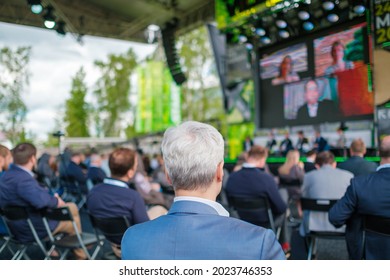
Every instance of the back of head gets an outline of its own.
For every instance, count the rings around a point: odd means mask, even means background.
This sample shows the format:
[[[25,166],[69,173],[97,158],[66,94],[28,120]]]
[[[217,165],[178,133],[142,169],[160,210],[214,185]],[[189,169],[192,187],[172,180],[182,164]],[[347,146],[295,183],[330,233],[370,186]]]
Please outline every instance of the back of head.
[[[381,144],[379,150],[379,154],[382,159],[390,159],[390,136],[386,136],[382,139]]]
[[[332,152],[326,151],[322,151],[324,152],[320,152],[316,157],[315,164],[319,165],[320,167],[327,164],[331,165],[335,162],[334,159],[334,154]]]
[[[267,149],[263,147],[258,145],[255,145],[251,147],[252,148],[248,151],[247,158],[250,159],[259,160],[267,158],[268,154],[268,150]]]
[[[351,154],[360,154],[364,155],[366,152],[366,148],[365,144],[363,140],[359,138],[360,139],[354,139],[351,144],[350,148]]]
[[[299,151],[295,150],[290,150],[287,154],[285,163],[281,165],[278,169],[279,174],[288,174],[293,166],[299,163],[300,156]]]
[[[115,178],[119,178],[125,176],[129,170],[134,169],[135,169],[136,162],[136,158],[137,156],[135,151],[131,149],[127,148],[117,148],[110,154],[108,163],[111,172],[111,176]]]
[[[20,165],[24,165],[28,163],[32,156],[36,156],[37,151],[35,146],[33,144],[29,143],[19,143],[13,150],[12,148],[12,153],[13,159],[15,164]]]
[[[224,141],[222,135],[213,127],[207,124],[193,121],[187,121],[176,127],[171,127],[165,131],[161,147],[166,170],[171,181],[175,189],[194,190],[201,188],[206,188],[212,183],[219,164],[223,162],[224,158]]]

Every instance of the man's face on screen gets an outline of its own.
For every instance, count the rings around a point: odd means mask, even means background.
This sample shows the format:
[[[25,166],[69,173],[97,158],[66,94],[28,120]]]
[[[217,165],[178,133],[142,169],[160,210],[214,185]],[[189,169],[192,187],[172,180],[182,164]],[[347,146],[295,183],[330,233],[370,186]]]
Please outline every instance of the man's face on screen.
[[[310,104],[314,104],[318,102],[319,96],[318,86],[315,81],[310,81],[306,84],[305,89],[305,98],[307,103]]]

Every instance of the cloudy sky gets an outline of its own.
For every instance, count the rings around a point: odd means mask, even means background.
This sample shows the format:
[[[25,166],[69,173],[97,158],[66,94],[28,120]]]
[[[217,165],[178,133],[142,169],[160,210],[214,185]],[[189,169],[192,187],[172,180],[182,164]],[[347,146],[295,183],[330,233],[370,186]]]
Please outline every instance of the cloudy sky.
[[[96,60],[106,60],[108,54],[118,54],[126,52],[130,47],[133,48],[139,58],[142,59],[151,54],[156,46],[110,39],[87,36],[82,37],[84,44],[80,45],[72,35],[68,34],[64,37],[58,35],[55,31],[4,23],[0,23],[0,48],[5,46],[15,49],[21,46],[31,46],[32,50],[29,67],[31,73],[30,82],[27,92],[23,95],[25,103],[28,108],[27,120],[25,126],[27,130],[32,132],[40,139],[45,140],[48,134],[59,129],[55,127],[55,120],[58,108],[63,107],[64,102],[69,96],[72,78],[82,65],[86,72],[86,82],[91,91],[93,85],[100,75],[98,71],[92,63]]]

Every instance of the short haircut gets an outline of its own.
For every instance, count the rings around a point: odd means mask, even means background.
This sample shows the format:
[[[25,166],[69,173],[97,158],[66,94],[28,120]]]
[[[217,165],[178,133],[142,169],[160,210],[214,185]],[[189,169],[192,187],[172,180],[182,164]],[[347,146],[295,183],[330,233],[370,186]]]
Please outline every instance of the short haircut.
[[[324,151],[319,153],[318,153],[316,157],[315,164],[322,166],[326,164],[333,164],[334,162],[334,154],[332,152],[328,151]]]
[[[318,152],[314,149],[311,150],[310,150],[306,153],[306,157],[310,157],[310,156],[318,154],[316,153]]]
[[[13,149],[12,150],[12,154],[14,163],[18,165],[23,165],[27,164],[30,159],[34,156],[36,156],[37,150],[35,146],[33,144],[29,143],[20,143]]]
[[[299,130],[297,133],[297,134],[302,135],[304,135],[304,131],[303,130]]]
[[[248,158],[252,158],[257,160],[265,158],[268,156],[268,151],[267,149],[263,147],[258,145],[255,145],[251,147],[251,148],[248,152]]]
[[[363,140],[359,138],[360,139],[354,139],[351,144],[350,147],[351,152],[356,153],[360,153],[365,154],[366,152],[366,148],[365,144]]]
[[[307,86],[309,82],[314,82],[316,84],[318,91],[319,89],[319,84],[315,79],[312,79],[308,80],[304,85],[304,89],[306,93],[307,89]]]
[[[5,158],[11,153],[9,149],[3,145],[0,144],[0,156],[4,158]]]
[[[125,148],[121,147],[116,149],[110,154],[108,164],[109,162],[109,167],[111,172],[111,176],[116,177],[121,177],[125,176],[128,171],[134,168],[134,167],[136,160],[136,153],[133,149]]]
[[[380,157],[385,158],[390,158],[390,136],[385,136],[387,137],[383,138],[379,148],[379,153]]]
[[[169,128],[165,131],[161,147],[166,170],[174,188],[186,190],[194,190],[202,188],[207,188],[213,181],[219,164],[223,162],[224,158],[224,141],[222,136],[215,128],[210,125],[193,121],[187,121],[176,127]]]

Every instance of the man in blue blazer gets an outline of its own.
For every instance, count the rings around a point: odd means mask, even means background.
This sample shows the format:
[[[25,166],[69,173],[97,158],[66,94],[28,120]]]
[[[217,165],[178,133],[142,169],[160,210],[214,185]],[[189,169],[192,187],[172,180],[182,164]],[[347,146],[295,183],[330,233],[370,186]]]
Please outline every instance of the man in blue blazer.
[[[380,165],[375,173],[367,175],[358,176],[353,179],[345,194],[332,208],[329,213],[329,221],[338,228],[346,223],[346,240],[350,259],[360,259],[363,257],[362,238],[362,215],[375,215],[390,218],[390,136],[385,136],[382,141],[379,152],[381,157]],[[366,238],[365,259],[390,259],[390,242],[389,238],[367,233]]]
[[[27,143],[20,143],[12,151],[12,155],[14,161],[10,169],[1,177],[0,181],[2,184],[0,187],[0,207],[13,206],[19,206],[26,207],[32,210],[37,210],[45,208],[52,208],[68,206],[71,212],[80,232],[81,232],[81,226],[79,214],[77,207],[74,203],[66,203],[56,194],[52,197],[47,190],[40,186],[34,178],[33,169],[37,162],[36,155],[37,150],[34,145]],[[26,221],[15,221],[10,223],[10,229],[17,239],[23,242],[33,241],[34,239]],[[64,221],[58,222],[49,220],[49,225],[53,234],[62,233],[66,233],[74,236],[75,232],[71,221]],[[41,216],[35,211],[31,211],[30,216],[33,224],[40,238],[43,239],[48,235],[43,223]],[[82,249],[75,249],[74,252],[77,259],[85,259],[86,256]]]
[[[135,259],[141,260],[162,259],[172,260],[177,259],[185,260],[192,259],[213,259],[217,260],[226,259],[285,259],[285,256],[273,232],[270,230],[228,217],[228,212],[215,200],[222,188],[223,170],[224,142],[222,136],[215,128],[206,124],[190,121],[169,129],[165,132],[162,144],[162,152],[166,169],[166,175],[175,190],[175,196],[174,202],[168,214],[151,221],[132,226],[126,232],[122,240],[122,259],[126,260]]]

